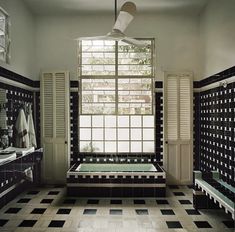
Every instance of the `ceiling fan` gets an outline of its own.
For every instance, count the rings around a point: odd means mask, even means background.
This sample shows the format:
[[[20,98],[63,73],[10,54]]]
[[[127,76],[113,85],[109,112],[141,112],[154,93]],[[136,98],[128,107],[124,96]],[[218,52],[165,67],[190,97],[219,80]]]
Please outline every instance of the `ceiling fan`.
[[[139,40],[129,37],[127,37],[124,33],[125,30],[133,19],[136,12],[136,5],[132,2],[127,2],[123,4],[120,10],[118,17],[117,16],[117,0],[115,0],[115,23],[111,31],[107,34],[103,36],[84,37],[80,37],[76,39],[79,40],[109,40],[122,41],[128,44],[134,45],[138,47],[148,47],[151,46],[144,41],[140,40]]]

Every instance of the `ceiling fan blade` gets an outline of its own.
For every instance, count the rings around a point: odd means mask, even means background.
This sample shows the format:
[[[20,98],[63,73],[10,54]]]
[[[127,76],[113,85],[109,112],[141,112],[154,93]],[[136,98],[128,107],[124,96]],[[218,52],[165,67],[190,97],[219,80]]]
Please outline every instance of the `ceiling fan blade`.
[[[74,40],[77,40],[79,41],[84,40],[112,40],[107,36],[95,36],[91,37],[79,37]]]
[[[146,48],[150,47],[150,44],[147,43],[141,40],[133,39],[135,38],[126,37],[122,39],[122,41],[128,44],[134,45],[141,48],[148,47]]]
[[[117,30],[123,33],[129,24],[133,19],[136,12],[136,5],[134,3],[130,2],[125,2],[121,8],[120,12],[113,27],[113,30]]]

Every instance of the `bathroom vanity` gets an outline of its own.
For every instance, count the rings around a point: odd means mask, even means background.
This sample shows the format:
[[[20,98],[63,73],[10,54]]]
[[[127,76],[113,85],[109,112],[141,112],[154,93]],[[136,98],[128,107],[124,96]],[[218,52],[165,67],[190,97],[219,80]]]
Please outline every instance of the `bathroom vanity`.
[[[0,156],[5,156],[0,163],[0,208],[2,207],[15,197],[17,195],[23,191],[31,186],[40,184],[41,169],[40,165],[42,158],[43,153],[41,148],[32,152],[30,151],[26,153],[17,151],[18,152],[14,152],[7,154],[6,148],[5,153],[0,151]],[[11,147],[11,151],[13,151],[12,149]]]

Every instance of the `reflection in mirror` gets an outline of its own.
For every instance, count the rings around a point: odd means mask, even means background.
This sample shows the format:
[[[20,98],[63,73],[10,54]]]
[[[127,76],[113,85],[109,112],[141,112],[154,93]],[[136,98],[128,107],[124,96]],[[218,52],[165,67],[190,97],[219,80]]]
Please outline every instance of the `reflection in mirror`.
[[[4,89],[0,89],[0,129],[7,129],[6,114],[6,91]]]

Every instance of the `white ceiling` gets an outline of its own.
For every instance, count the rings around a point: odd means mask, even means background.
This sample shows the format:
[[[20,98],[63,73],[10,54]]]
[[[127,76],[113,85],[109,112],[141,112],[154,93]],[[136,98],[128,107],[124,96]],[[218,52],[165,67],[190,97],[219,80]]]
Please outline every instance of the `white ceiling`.
[[[99,13],[104,12],[114,12],[114,0],[23,0],[26,2],[33,13],[38,15],[57,14],[73,14],[91,12],[95,12]],[[127,1],[131,1],[135,3],[137,7],[138,12],[176,12],[194,14],[199,14],[206,4],[207,4],[208,0],[118,0],[118,10],[122,4]]]

